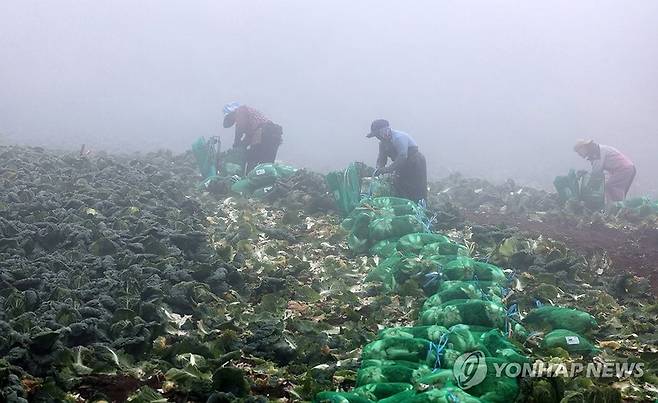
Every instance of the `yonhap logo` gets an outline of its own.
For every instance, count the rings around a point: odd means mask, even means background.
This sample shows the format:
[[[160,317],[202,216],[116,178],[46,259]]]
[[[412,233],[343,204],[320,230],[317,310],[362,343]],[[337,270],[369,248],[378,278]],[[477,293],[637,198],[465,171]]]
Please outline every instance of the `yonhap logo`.
[[[479,351],[475,351],[463,354],[456,359],[453,369],[453,374],[460,388],[466,390],[481,383],[486,377],[487,373],[487,369],[484,352]]]

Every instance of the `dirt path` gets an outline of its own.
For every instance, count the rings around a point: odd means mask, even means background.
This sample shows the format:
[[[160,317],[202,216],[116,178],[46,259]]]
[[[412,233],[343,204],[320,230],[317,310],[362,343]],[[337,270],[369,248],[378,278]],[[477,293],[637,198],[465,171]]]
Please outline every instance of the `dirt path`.
[[[503,225],[517,228],[537,235],[541,234],[566,243],[571,248],[586,253],[598,251],[606,251],[615,268],[624,271],[648,278],[652,286],[654,293],[658,292],[658,229],[638,230],[621,230],[604,226],[580,228],[574,223],[566,222],[542,222],[529,220],[524,216],[513,216],[501,214],[485,214],[466,212],[467,221],[483,225]]]

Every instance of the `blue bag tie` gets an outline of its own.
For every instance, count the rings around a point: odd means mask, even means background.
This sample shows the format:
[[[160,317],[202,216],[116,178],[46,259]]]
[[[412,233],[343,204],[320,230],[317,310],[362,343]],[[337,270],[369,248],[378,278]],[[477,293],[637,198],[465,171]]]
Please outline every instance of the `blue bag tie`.
[[[442,274],[440,271],[440,267],[439,270],[425,274],[424,276],[426,280],[422,288],[426,288],[434,283],[439,281],[442,276]]]
[[[517,304],[512,304],[507,311],[505,319],[505,326],[506,334],[510,337],[512,333],[512,330],[511,321],[519,317],[519,313],[518,306]]]
[[[446,400],[450,403],[459,403],[460,399],[451,392],[453,391],[447,391],[446,396]]]
[[[433,351],[435,352],[436,356],[433,368],[434,371],[441,368],[441,363],[440,359],[442,354],[445,349],[448,342],[448,333],[444,333],[441,337],[438,343],[430,342],[426,359],[426,361],[429,360]]]
[[[477,274],[473,274],[472,281],[475,282],[475,285],[480,292],[481,294],[481,299],[489,301],[491,301],[491,299],[487,293],[486,294],[480,284]]]

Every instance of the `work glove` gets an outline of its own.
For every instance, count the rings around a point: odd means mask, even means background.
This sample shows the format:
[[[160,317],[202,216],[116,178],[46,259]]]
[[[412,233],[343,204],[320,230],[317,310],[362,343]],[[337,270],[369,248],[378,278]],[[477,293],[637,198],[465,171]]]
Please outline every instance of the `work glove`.
[[[377,168],[373,173],[373,177],[377,177],[381,175],[383,172],[382,173],[381,169]]]
[[[241,180],[241,177],[237,175],[233,175],[230,179],[232,183],[235,183]]]

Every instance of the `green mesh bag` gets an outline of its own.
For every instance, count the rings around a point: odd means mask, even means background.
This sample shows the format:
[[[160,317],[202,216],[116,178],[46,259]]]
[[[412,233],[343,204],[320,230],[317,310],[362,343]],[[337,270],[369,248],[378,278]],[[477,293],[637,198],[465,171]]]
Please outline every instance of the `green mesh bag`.
[[[329,173],[325,178],[328,187],[333,196],[339,211],[344,216],[348,215],[359,205],[361,198],[361,178],[356,164],[352,163],[343,171],[337,171]]]
[[[596,354],[600,352],[589,340],[577,333],[566,329],[556,329],[545,335],[541,345],[545,350],[559,347],[571,353],[575,353],[588,356]]]
[[[481,400],[471,395],[456,387],[450,388],[436,389],[431,389],[425,392],[419,393],[409,399],[403,400],[399,403],[479,403]]]
[[[396,253],[380,262],[377,267],[370,271],[366,277],[367,281],[381,281],[390,290],[395,290],[398,284],[401,284],[412,278],[418,279],[420,281],[424,281],[425,275],[436,271],[436,267],[440,264],[441,257],[426,256],[403,255]]]
[[[442,265],[441,272],[444,278],[448,280],[452,280],[467,281],[476,278],[480,281],[488,281],[503,284],[507,281],[505,274],[502,269],[494,265],[477,261],[471,258],[464,256],[456,256],[454,259]]]
[[[446,242],[438,242],[425,245],[422,249],[420,253],[424,255],[446,255],[463,256],[467,257],[470,256],[470,251],[465,246],[452,241]]]
[[[358,394],[354,393],[342,392],[320,392],[314,398],[313,402],[318,403],[373,403],[373,401],[363,397]]]
[[[493,327],[503,329],[506,323],[506,309],[501,305],[493,302],[480,300],[454,300],[436,307],[432,307],[421,312],[420,321],[422,325],[439,325],[447,327],[453,326],[457,324],[462,324]]]
[[[428,340],[435,343],[439,343],[444,335],[448,334],[449,330],[445,327],[441,326],[434,325],[430,326],[402,327],[388,328],[381,330],[378,336],[379,339],[392,338],[407,338],[412,339],[416,338]]]
[[[419,378],[432,372],[432,369],[426,365],[411,363],[406,363],[402,361],[397,361],[393,362],[385,362],[378,365],[362,365],[357,373],[356,380],[357,386],[362,386],[367,384],[380,383],[413,383]]]
[[[436,243],[443,244],[451,242],[446,236],[438,234],[420,232],[422,233],[413,233],[402,236],[399,240],[397,246],[397,250],[402,253],[409,254],[420,254],[424,247],[429,244],[434,244]],[[437,254],[436,252],[431,254]]]
[[[379,403],[397,403],[412,398],[418,393],[414,390],[407,390],[380,400],[376,401]]]
[[[413,391],[413,385],[408,383],[378,383],[376,384],[368,384],[354,389],[353,393],[373,401],[378,401],[380,402],[384,399],[395,397],[396,399],[406,398],[415,394]],[[412,392],[411,394],[404,392]]]
[[[365,280],[369,282],[380,282],[390,291],[395,289],[397,285],[396,276],[396,271],[404,257],[398,254],[394,254],[380,262],[376,267],[369,271],[366,276]],[[349,244],[349,235],[348,237],[348,244],[351,249],[355,249]]]
[[[574,309],[554,306],[542,306],[529,312],[522,321],[523,325],[527,328],[536,331],[548,332],[557,329],[566,329],[581,334],[587,334],[592,330],[597,327],[597,323],[593,316],[588,313]]]
[[[217,164],[218,142],[208,141],[203,137],[199,137],[192,145],[192,152],[195,158],[201,175],[204,180],[216,176],[217,172]]]
[[[418,384],[426,385],[430,386],[434,388],[441,389],[449,387],[456,387],[456,380],[453,371],[450,369],[437,369],[430,374],[424,376],[418,380]]]
[[[225,177],[237,175],[243,177],[245,173],[244,170],[246,158],[244,149],[238,148],[232,148],[221,153],[218,158],[219,160],[219,170],[218,175]]]
[[[492,357],[485,357],[483,363],[481,359],[476,366],[486,366],[486,376],[483,381],[469,388],[467,393],[480,398],[483,402],[504,403],[514,402],[519,393],[520,388],[516,378],[504,376],[498,377],[496,373],[496,365],[500,366],[509,364],[506,360]],[[472,368],[473,372],[478,369]]]
[[[247,175],[247,177],[235,183],[231,187],[231,191],[244,195],[250,195],[255,192],[258,191],[257,197],[263,197],[275,183],[277,179],[287,177],[294,173],[294,168],[282,165],[270,163],[260,164],[253,168]]]
[[[417,216],[411,215],[401,215],[399,216],[378,218],[372,221],[369,225],[369,238],[373,241],[377,241],[390,238],[397,238],[410,233],[424,231],[424,224],[419,220]]]
[[[441,270],[443,277],[448,280],[453,280],[465,281],[472,280],[475,274],[475,262],[472,258],[461,256],[454,256],[452,259],[442,265]]]
[[[260,188],[253,191],[252,196],[256,198],[263,198],[267,196],[274,188],[271,186]]]
[[[370,249],[370,254],[378,256],[383,258],[387,258],[391,256],[397,252],[396,248],[397,240],[395,239],[385,239],[387,240],[382,240],[373,245]]]
[[[502,292],[500,287],[497,283],[482,281],[445,281],[439,286],[439,290],[433,295],[425,301],[423,309],[427,309],[433,306],[437,306],[449,301],[461,299],[483,299],[502,304],[502,300],[501,296]]]
[[[408,199],[393,197],[378,197],[380,198],[364,199],[360,206],[377,210],[382,209],[392,211],[394,215],[398,216],[403,215],[412,215],[420,217],[424,217],[424,209],[414,202]]]
[[[390,197],[393,193],[393,187],[390,180],[386,177],[381,176],[379,177],[371,177],[363,178],[361,188],[361,194],[365,195],[370,198],[386,197]]]
[[[419,362],[432,365],[439,360],[436,349],[432,348],[432,344],[429,340],[417,338],[395,337],[387,337],[367,344],[363,349],[361,358],[364,360],[372,359],[379,360],[385,360]]]
[[[383,216],[382,212],[362,207],[360,207],[353,210],[345,220],[341,224],[342,228],[355,234],[360,237],[364,238],[369,235],[369,224],[374,219]],[[391,210],[391,216],[393,215]]]
[[[480,345],[489,352],[489,355],[501,358],[508,362],[517,363],[529,363],[530,359],[522,353],[518,347],[498,329],[493,329],[481,335],[480,340]]]
[[[246,178],[236,182],[231,185],[231,191],[242,195],[248,195],[252,193],[255,189],[255,188],[252,183],[248,178]]]
[[[480,340],[482,335],[491,330],[491,327],[474,326],[476,325],[471,326],[462,324],[458,324],[449,328],[448,348],[462,352],[468,352],[477,350],[481,348]]]
[[[247,178],[251,181],[253,188],[260,188],[272,185],[277,179],[281,179],[289,177],[295,172],[295,169],[291,167],[283,165],[271,163],[264,163],[256,166],[247,174]]]

